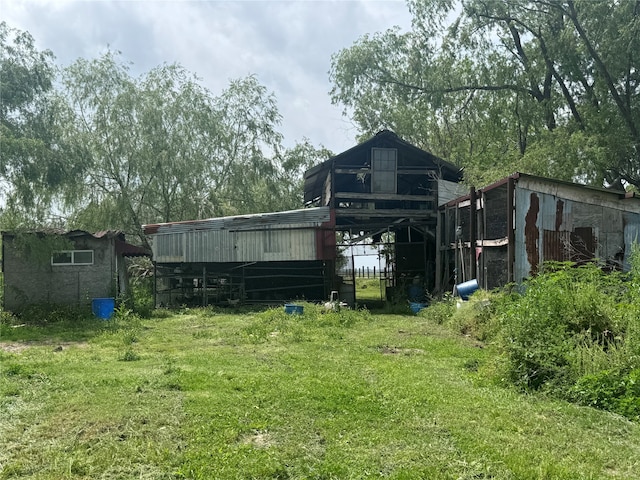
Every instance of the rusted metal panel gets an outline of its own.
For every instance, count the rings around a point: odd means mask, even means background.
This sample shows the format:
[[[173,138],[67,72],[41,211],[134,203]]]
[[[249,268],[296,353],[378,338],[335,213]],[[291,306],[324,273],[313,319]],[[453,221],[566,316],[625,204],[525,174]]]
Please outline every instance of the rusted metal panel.
[[[150,235],[189,232],[196,230],[210,230],[250,231],[273,227],[283,227],[292,225],[317,226],[330,221],[330,207],[316,207],[289,211],[243,215],[177,222],[143,225],[145,235]]]
[[[640,203],[639,198],[629,197],[623,192],[591,187],[569,182],[566,182],[523,174],[519,174],[518,179],[518,187],[559,198],[577,203],[591,205],[596,205],[612,209],[626,211],[640,214]]]

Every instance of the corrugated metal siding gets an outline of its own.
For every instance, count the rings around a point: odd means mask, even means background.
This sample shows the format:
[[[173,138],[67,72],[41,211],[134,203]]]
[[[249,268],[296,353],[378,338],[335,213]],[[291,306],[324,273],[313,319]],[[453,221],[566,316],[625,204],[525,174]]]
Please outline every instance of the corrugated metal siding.
[[[516,252],[514,273],[517,282],[537,271],[544,261],[555,260],[583,261],[595,257],[605,261],[615,260],[623,251],[626,264],[634,237],[640,230],[640,214],[628,212],[623,210],[635,208],[628,200],[607,198],[600,192],[595,202],[590,190],[583,190],[583,199],[575,200],[577,194],[574,189],[567,189],[571,195],[560,188],[554,194],[544,193],[523,188],[519,184],[516,188],[516,232],[515,236]]]
[[[149,235],[155,261],[159,263],[200,262],[243,262],[313,260],[317,260],[316,229],[329,220],[329,207],[237,217],[230,217],[193,222],[166,224],[150,226],[155,233]]]

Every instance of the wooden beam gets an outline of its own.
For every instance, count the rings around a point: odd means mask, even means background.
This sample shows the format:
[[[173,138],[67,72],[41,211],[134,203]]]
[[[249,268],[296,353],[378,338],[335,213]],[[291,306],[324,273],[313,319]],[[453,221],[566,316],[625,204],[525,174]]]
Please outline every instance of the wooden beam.
[[[401,217],[405,217],[417,219],[436,219],[437,215],[436,212],[427,210],[387,209],[357,209],[339,208],[335,210],[337,217],[371,218],[387,217],[396,218]]]
[[[368,167],[360,167],[358,168],[336,168],[335,171],[336,174],[351,174],[355,175],[360,174],[370,174],[372,170]]]
[[[374,201],[408,201],[427,202],[436,200],[434,195],[403,195],[384,193],[370,193],[348,192],[337,192],[334,194],[336,201],[344,199],[349,200]]]

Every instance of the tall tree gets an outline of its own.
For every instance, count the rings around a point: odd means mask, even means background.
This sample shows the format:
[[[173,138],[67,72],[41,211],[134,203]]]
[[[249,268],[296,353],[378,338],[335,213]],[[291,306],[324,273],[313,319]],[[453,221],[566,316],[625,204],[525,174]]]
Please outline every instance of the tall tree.
[[[569,179],[579,178],[592,183],[619,186],[625,183],[640,187],[640,1],[540,0],[471,0],[460,2],[445,0],[409,0],[409,6],[413,16],[413,29],[401,35],[396,29],[360,39],[355,45],[336,54],[332,62],[333,100],[352,110],[356,121],[367,134],[383,126],[394,128],[401,134],[467,168],[471,180],[485,180],[518,169]]]
[[[43,212],[47,212],[52,191],[64,184],[72,175],[64,161],[60,141],[54,120],[58,106],[49,96],[55,75],[54,58],[50,51],[37,49],[30,33],[10,28],[4,21],[0,23],[0,197],[5,206],[5,218],[13,218],[12,226],[20,224],[28,214],[42,217]]]
[[[163,65],[138,78],[131,77],[127,64],[121,63],[115,53],[109,52],[92,61],[80,59],[63,72],[61,97],[69,101],[71,113],[66,124],[64,137],[74,164],[83,172],[84,182],[64,195],[64,203],[74,214],[73,224],[87,228],[118,227],[139,235],[144,242],[140,226],[145,223],[164,222],[259,211],[264,208],[258,194],[276,181],[278,170],[273,154],[280,150],[281,135],[276,131],[280,118],[274,97],[253,76],[234,81],[218,98],[201,86],[196,78],[177,65]]]

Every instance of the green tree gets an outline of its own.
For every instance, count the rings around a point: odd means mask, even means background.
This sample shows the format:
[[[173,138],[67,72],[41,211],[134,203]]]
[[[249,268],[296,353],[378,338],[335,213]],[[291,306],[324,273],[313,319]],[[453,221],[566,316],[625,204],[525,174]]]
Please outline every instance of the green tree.
[[[62,147],[54,121],[58,106],[55,100],[49,96],[55,76],[54,55],[48,50],[40,51],[35,46],[34,40],[29,33],[10,28],[5,22],[0,22],[0,188],[4,208],[3,217],[10,220],[11,228],[22,224],[28,214],[42,220],[51,199],[51,194],[73,176],[64,161]]]
[[[175,221],[258,211],[261,207],[258,193],[275,180],[278,169],[270,155],[280,149],[281,135],[275,130],[281,119],[274,98],[253,76],[233,81],[218,98],[201,86],[196,78],[177,65],[163,65],[138,78],[131,77],[127,64],[120,63],[115,53],[110,52],[92,61],[80,59],[63,72],[61,97],[68,100],[71,112],[64,128],[64,136],[74,163],[83,173],[83,183],[66,192],[63,204],[73,215],[72,224],[88,229],[119,228],[137,235],[144,241],[140,225],[148,223]]]
[[[397,29],[362,38],[354,45],[333,56],[330,75],[334,85],[332,92],[333,101],[344,105],[366,136],[383,127],[389,127],[416,143],[465,167],[471,181],[489,180],[517,169],[567,179],[579,178],[592,183],[620,186],[624,183],[640,185],[640,51],[640,1],[598,2],[575,0],[472,0],[461,2],[446,0],[410,0],[408,4],[413,16],[412,31],[401,34]]]

